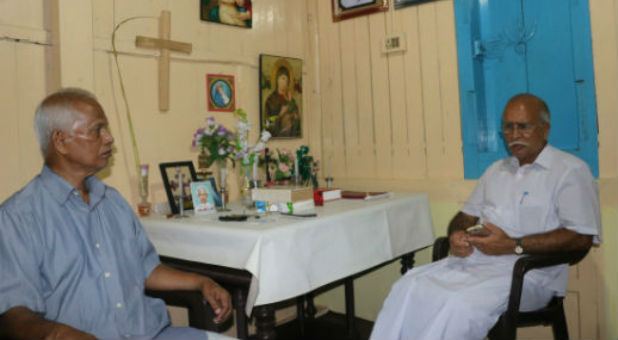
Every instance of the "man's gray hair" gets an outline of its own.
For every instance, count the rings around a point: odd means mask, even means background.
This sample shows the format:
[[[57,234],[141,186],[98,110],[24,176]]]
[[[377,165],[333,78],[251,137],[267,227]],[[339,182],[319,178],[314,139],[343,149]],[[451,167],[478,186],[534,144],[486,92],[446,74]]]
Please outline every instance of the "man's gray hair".
[[[540,117],[541,121],[547,124],[550,124],[550,115],[549,110],[547,105],[543,100],[540,112]]]
[[[516,95],[509,99],[509,103],[525,99],[531,99],[538,102],[539,108],[539,112],[541,121],[546,124],[550,124],[550,112],[549,108],[547,104],[544,100],[537,96],[529,93],[521,93]]]
[[[53,131],[63,131],[70,132],[73,123],[76,118],[78,112],[74,105],[79,102],[98,103],[96,97],[91,92],[77,88],[65,88],[49,95],[39,105],[35,112],[34,125],[35,134],[39,144],[42,155],[45,159],[51,138]]]

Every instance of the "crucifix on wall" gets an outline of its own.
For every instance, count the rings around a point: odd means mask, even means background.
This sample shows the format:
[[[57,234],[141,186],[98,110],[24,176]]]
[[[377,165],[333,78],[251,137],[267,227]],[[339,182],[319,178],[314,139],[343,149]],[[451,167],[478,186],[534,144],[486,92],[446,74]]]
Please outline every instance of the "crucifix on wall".
[[[137,36],[135,41],[136,47],[160,49],[160,54],[158,63],[159,83],[158,89],[159,95],[159,107],[160,111],[168,111],[169,107],[169,101],[170,55],[170,51],[179,52],[190,54],[192,50],[192,44],[170,40],[170,32],[171,12],[163,10],[159,19],[159,38],[154,38],[141,36]]]

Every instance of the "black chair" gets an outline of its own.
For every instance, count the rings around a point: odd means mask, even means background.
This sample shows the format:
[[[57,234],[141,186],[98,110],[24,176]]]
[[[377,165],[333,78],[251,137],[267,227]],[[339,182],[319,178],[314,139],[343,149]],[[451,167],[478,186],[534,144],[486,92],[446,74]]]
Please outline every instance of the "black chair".
[[[525,312],[519,312],[524,275],[531,269],[552,266],[560,264],[566,264],[573,265],[577,263],[587,255],[588,250],[582,250],[558,253],[527,255],[522,257],[516,261],[513,270],[511,287],[507,311],[503,313],[488,335],[489,339],[499,339],[503,340],[516,338],[517,327],[525,327],[541,325],[551,325],[555,339],[569,339],[563,304],[563,297],[554,296],[546,307],[538,310]],[[439,237],[434,243],[432,258],[434,262],[441,259],[448,255],[450,245],[447,237]]]
[[[190,327],[217,332],[220,331],[217,325],[212,321],[215,315],[209,304],[205,302],[201,293],[197,291],[184,291],[180,290],[166,291],[159,291],[147,290],[146,293],[149,296],[162,299],[167,305],[182,307],[187,308],[189,318],[188,319]]]

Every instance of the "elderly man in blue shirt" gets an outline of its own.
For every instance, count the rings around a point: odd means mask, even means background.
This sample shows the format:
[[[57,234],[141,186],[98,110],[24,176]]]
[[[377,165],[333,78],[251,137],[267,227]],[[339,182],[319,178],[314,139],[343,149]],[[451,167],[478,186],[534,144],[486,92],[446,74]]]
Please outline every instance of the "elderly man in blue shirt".
[[[93,95],[81,89],[64,89],[45,98],[35,113],[35,130],[45,162],[42,172],[0,206],[0,338],[90,339],[95,338],[163,338],[204,339],[217,334],[189,328],[171,327],[163,301],[146,296],[144,290],[196,290],[201,292],[216,313],[215,322],[222,322],[231,315],[231,301],[229,293],[210,278],[169,268],[160,263],[158,256],[132,209],[116,190],[106,185],[93,175],[107,166],[112,153],[113,140],[104,111]]]

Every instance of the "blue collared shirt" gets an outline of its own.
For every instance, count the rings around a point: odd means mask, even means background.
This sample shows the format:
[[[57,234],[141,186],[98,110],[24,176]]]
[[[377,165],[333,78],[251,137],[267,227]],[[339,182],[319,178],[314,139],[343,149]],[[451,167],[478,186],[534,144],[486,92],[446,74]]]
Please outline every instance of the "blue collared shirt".
[[[76,328],[93,334],[99,338],[152,338],[169,324],[164,302],[144,295],[145,280],[160,262],[156,252],[132,209],[116,190],[107,186],[92,175],[85,181],[89,192],[89,203],[84,202],[78,190],[44,165],[40,174],[0,206],[0,314],[15,306],[24,306],[43,315],[47,319],[64,323]]]

